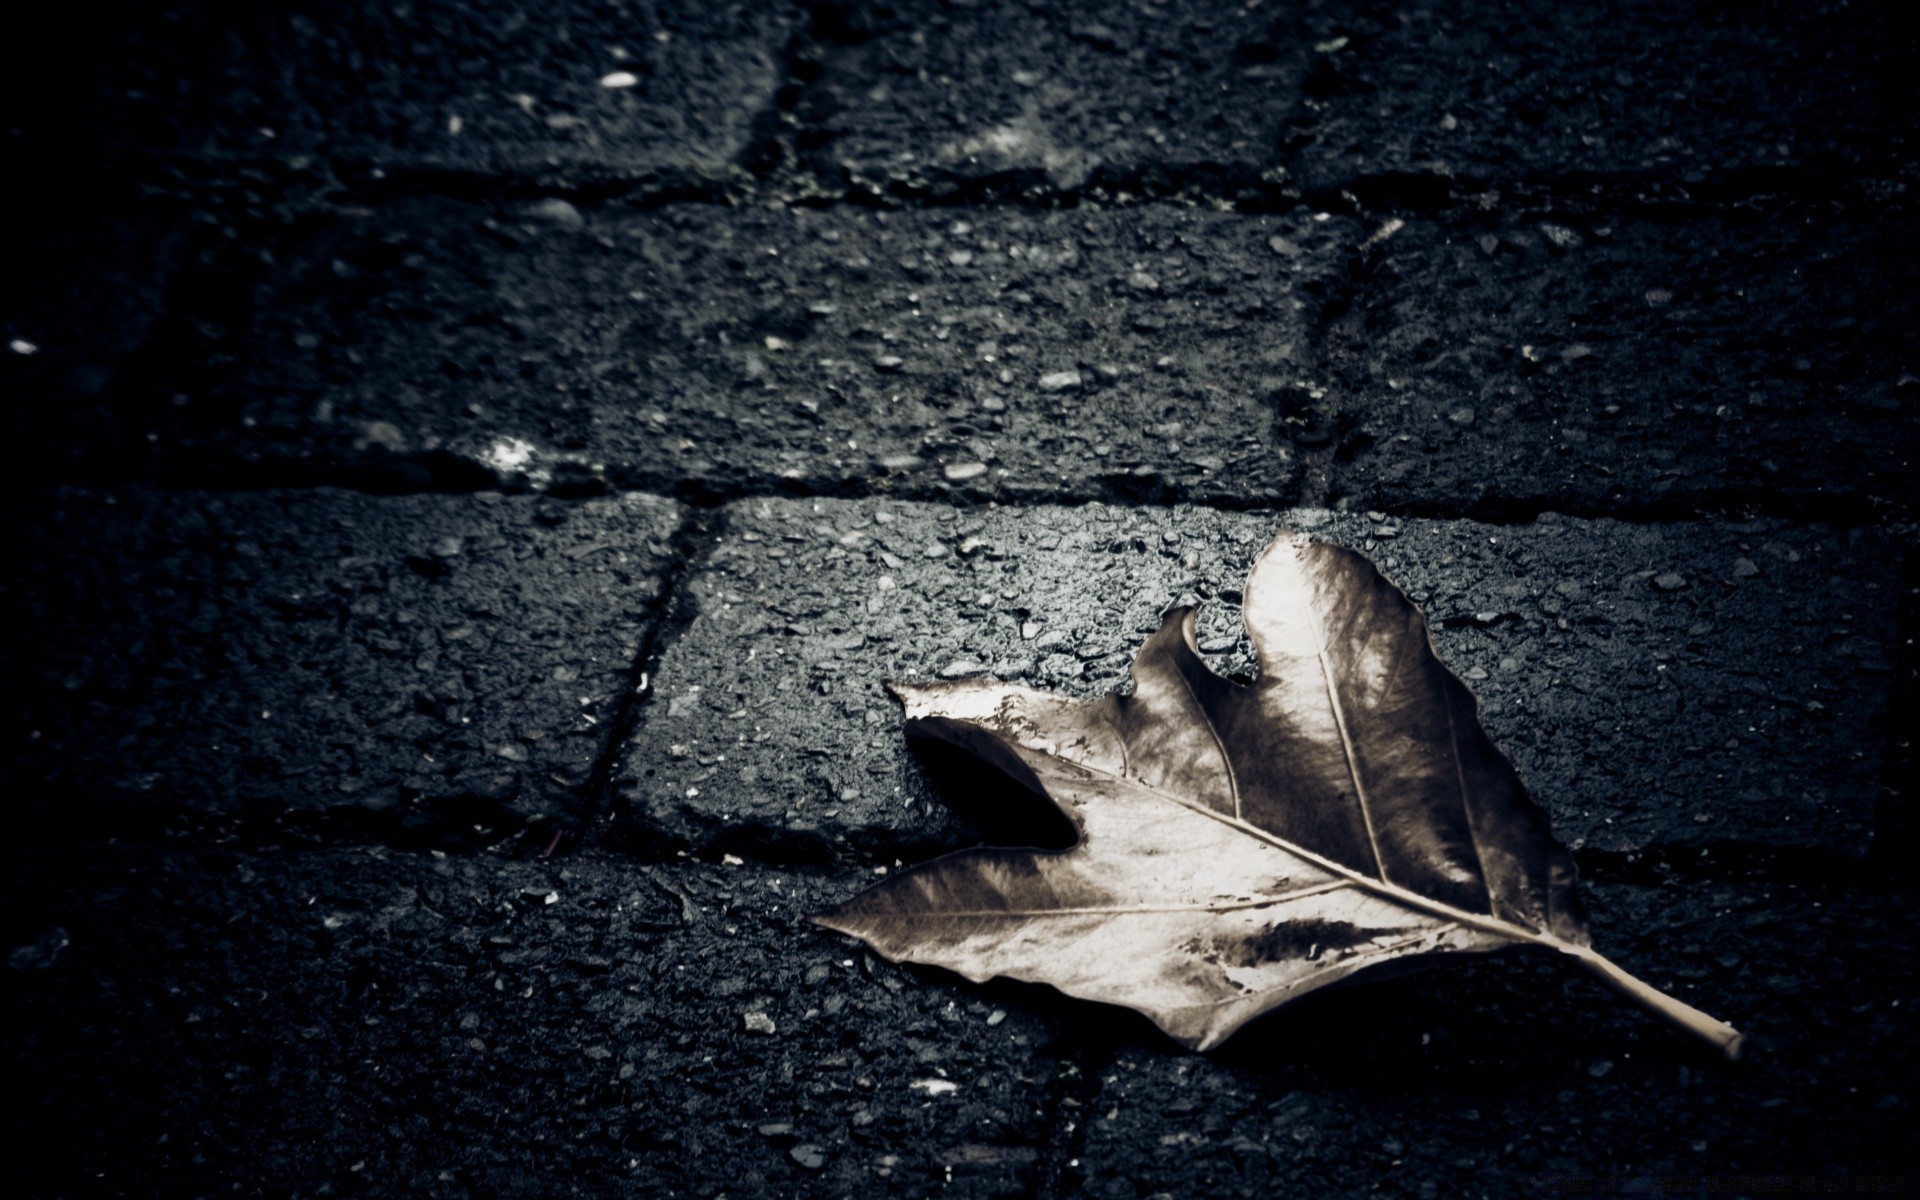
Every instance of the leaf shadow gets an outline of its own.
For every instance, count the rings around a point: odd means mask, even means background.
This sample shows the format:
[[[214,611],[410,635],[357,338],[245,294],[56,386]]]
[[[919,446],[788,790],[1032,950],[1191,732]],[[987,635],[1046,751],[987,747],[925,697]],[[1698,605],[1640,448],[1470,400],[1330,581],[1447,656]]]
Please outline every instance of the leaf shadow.
[[[993,847],[1026,847],[1063,852],[1078,842],[1078,830],[1053,800],[1031,789],[977,755],[948,743],[930,738],[909,736],[908,745],[921,766],[926,787],[946,808],[953,818],[955,837]]]
[[[1205,1057],[1254,1086],[1328,1088],[1376,1097],[1422,1094],[1434,1101],[1532,1094],[1559,1087],[1594,1064],[1631,1056],[1643,1070],[1679,1067],[1721,1073],[1740,1069],[1709,1048],[1620,1004],[1551,952],[1519,947],[1490,954],[1446,956],[1369,971],[1265,1015]]]
[[[1514,951],[1483,955],[1465,955],[1382,964],[1257,1019],[1207,1056],[1218,1064],[1258,1074],[1307,1071],[1326,1079],[1364,1088],[1370,1085],[1401,1086],[1411,1074],[1431,1072],[1436,1078],[1454,1078],[1470,1064],[1479,1087],[1508,1074],[1574,1058],[1586,1040],[1563,1010],[1582,1007],[1565,982],[1552,979],[1554,965],[1543,956]]]
[[[1299,999],[1248,1024],[1226,1042],[1200,1056],[1259,1092],[1278,1094],[1306,1088],[1405,1098],[1410,1090],[1438,1101],[1527,1093],[1561,1084],[1594,1061],[1629,1056],[1648,1064],[1669,1064],[1714,1071],[1733,1069],[1723,1059],[1674,1032],[1652,1024],[1569,972],[1552,954],[1519,949],[1484,955],[1462,955],[1377,968]],[[976,985],[944,967],[901,964],[924,985],[955,988],[977,999],[1040,1019],[1050,1028],[1054,1053],[1083,1053],[1097,1062],[1119,1057],[1174,1060],[1191,1056],[1143,1015],[1123,1007],[1077,999],[1044,985],[999,977]]]

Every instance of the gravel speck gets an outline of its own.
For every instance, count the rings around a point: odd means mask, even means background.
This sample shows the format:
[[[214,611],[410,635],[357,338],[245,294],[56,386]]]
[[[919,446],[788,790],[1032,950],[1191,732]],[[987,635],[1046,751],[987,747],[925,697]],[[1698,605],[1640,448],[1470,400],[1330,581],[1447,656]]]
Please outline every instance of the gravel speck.
[[[1539,226],[1540,232],[1552,246],[1563,251],[1577,249],[1584,245],[1584,238],[1571,228],[1551,223],[1544,223]]]
[[[585,229],[586,220],[577,207],[563,198],[552,197],[535,203],[528,211],[530,216],[550,223],[558,227],[571,230]]]

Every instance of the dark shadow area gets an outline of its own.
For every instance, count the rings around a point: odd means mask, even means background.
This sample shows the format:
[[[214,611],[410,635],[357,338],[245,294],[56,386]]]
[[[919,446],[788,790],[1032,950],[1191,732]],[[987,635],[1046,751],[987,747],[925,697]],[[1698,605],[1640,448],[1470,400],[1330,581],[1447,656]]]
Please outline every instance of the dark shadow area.
[[[1593,1038],[1584,1030],[1598,1018],[1610,1027],[1642,1025],[1625,1047],[1711,1070],[1738,1071],[1716,1052],[1638,1014],[1608,993],[1549,952],[1518,949],[1487,954],[1457,955],[1381,964],[1259,1017],[1206,1056],[1223,1067],[1294,1088],[1310,1077],[1317,1085],[1366,1090],[1395,1088],[1422,1074],[1429,1085],[1451,1082],[1465,1090],[1499,1090],[1536,1076],[1558,1072],[1590,1050]],[[1122,1007],[1076,999],[1045,985],[1000,978],[976,985],[943,968],[904,964],[904,969],[930,986],[951,987],[993,1004],[1019,1007],[1061,1023],[1058,1047],[1123,1046],[1152,1056],[1178,1056],[1187,1052],[1140,1013]],[[1476,1071],[1471,1081],[1461,1073],[1470,1063]]]
[[[944,742],[926,738],[908,739],[931,791],[947,806],[958,822],[958,832],[973,844],[1061,851],[1072,848],[1078,841],[1077,829],[1052,800],[1018,783],[977,756]]]
[[[1875,813],[1874,838],[1867,861],[1878,882],[1910,893],[1920,887],[1913,867],[1920,842],[1917,838],[1915,804],[1920,791],[1920,763],[1915,762],[1914,741],[1920,730],[1920,554],[1910,549],[1901,557],[1900,615],[1895,650],[1894,675],[1887,710],[1883,781]]]
[[[1604,851],[1588,848],[1573,853],[1583,879],[1594,882],[1621,883],[1644,887],[1711,881],[1741,881],[1844,888],[1858,886],[1869,866],[1858,858],[1830,849],[1778,845],[1736,840],[1721,840],[1694,845],[1655,845],[1632,851]]]

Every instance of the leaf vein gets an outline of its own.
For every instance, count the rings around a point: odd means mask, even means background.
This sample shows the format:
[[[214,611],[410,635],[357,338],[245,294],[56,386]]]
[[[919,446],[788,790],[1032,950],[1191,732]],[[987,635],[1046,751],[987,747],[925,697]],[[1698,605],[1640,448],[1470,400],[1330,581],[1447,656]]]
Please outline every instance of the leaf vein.
[[[1233,806],[1233,814],[1237,820],[1243,816],[1241,796],[1234,764],[1225,742],[1190,681],[1176,663],[1174,671],[1191,700],[1202,724],[1206,728],[1218,751],[1226,775]]]
[[[915,914],[917,919],[978,918],[1032,918],[1087,915],[1116,915],[1170,913],[1211,913],[1240,911],[1285,905],[1354,886],[1352,881],[1341,879],[1292,890],[1281,894],[1222,904],[1120,905],[1103,905],[1034,909],[978,909],[966,910],[944,909],[928,914]]]
[[[1409,908],[1441,916],[1458,923],[1513,940],[1545,946],[1577,955],[1581,948],[1554,935],[1529,929],[1492,916],[1463,910],[1402,887],[1384,879],[1371,877],[1244,821],[1148,785],[1142,781],[1115,775],[1099,767],[1059,760],[1083,772],[1137,788],[1153,796],[1240,831],[1246,835],[1305,860],[1334,875],[1348,879],[1358,887]]]

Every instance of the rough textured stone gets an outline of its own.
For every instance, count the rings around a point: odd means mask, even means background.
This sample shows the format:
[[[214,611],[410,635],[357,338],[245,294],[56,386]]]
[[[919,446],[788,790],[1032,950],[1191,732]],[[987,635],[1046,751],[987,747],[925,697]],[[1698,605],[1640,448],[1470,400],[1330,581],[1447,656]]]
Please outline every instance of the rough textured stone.
[[[224,363],[210,391],[183,407],[157,403],[156,453],[187,471],[237,453],[270,474],[312,465],[448,453],[497,475],[561,487],[615,483],[723,493],[800,486],[826,491],[897,490],[1049,499],[1111,494],[1269,502],[1288,498],[1296,473],[1289,446],[1273,446],[1272,396],[1304,379],[1335,261],[1359,228],[1347,220],[1229,215],[1196,210],[907,212],[680,207],[646,214],[615,206],[588,212],[584,229],[565,228],[526,209],[419,200],[346,214],[288,250],[253,326],[206,356]],[[210,428],[185,416],[203,404],[227,420]],[[1298,253],[1283,259],[1265,245],[1283,232]],[[1155,290],[1131,288],[1129,275],[1151,267]],[[1084,386],[1054,389],[1049,378],[1077,371]],[[954,478],[941,468],[979,462],[990,469]]]
[[[1749,842],[1862,850],[1869,835],[1892,654],[1893,597],[1879,581],[1885,546],[1875,535],[1821,533],[1781,523],[1645,526],[1548,518],[1527,526],[1392,520],[1305,511],[1277,517],[1095,506],[978,511],[874,501],[746,501],[729,508],[727,532],[686,586],[699,611],[662,658],[651,700],[621,772],[639,836],[664,843],[754,846],[803,857],[833,851],[884,861],[958,846],[1008,826],[991,801],[960,794],[956,818],[912,760],[882,681],[985,673],[1087,696],[1121,685],[1134,650],[1172,604],[1201,602],[1199,643],[1226,675],[1250,669],[1236,608],[1246,564],[1283,522],[1364,550],[1428,612],[1438,652],[1482,698],[1484,722],[1571,846],[1628,851],[1654,844]],[[1683,568],[1696,582],[1683,592],[1659,590],[1654,577]],[[1753,577],[1735,573],[1739,556],[1767,564]]]
[[[682,0],[620,4],[420,1],[401,5],[355,2],[261,6],[204,3],[87,4],[53,15],[46,52],[24,67],[36,84],[31,126],[82,127],[127,154],[247,158],[307,155],[371,167],[540,172],[554,167],[617,175],[640,171],[723,172],[748,144],[754,121],[782,82],[781,53],[798,12],[784,3],[712,5]],[[634,76],[630,87],[607,87],[601,81],[619,71]]]
[[[495,496],[377,498],[338,492],[215,494],[126,490],[43,492],[4,591],[11,638],[5,652],[12,725],[6,764],[18,810],[91,829],[123,820],[139,827],[349,807],[376,820],[463,837],[472,821],[500,832],[517,820],[575,809],[645,634],[679,515],[673,503],[637,494],[575,505]]]
[[[451,858],[392,852],[82,842],[9,873],[7,929],[23,943],[59,930],[68,944],[51,962],[9,972],[0,1049],[31,1104],[9,1106],[0,1127],[36,1151],[32,1174],[50,1195],[102,1190],[174,1195],[213,1190],[528,1194],[573,1186],[597,1194],[791,1196],[799,1192],[987,1196],[1030,1191],[1054,1132],[1059,1014],[1047,1005],[1021,1005],[1012,989],[932,987],[802,920],[860,887],[861,879],[693,864],[647,868],[593,854],[543,864],[485,853]],[[741,1012],[762,1012],[778,1029],[770,1036],[743,1030]],[[814,1148],[804,1164],[788,1152],[797,1142]]]
[[[998,181],[1068,190],[1093,185],[1128,186],[1143,176],[1177,187],[1182,174],[1252,182],[1275,158],[1277,131],[1295,104],[1309,56],[1284,19],[1231,0],[1204,0],[1174,9],[1088,2],[1039,6],[1003,0],[962,6],[911,0],[907,4],[825,8],[810,55],[819,77],[799,96],[795,109],[801,161],[823,176],[881,189]]]
[[[1726,173],[1797,179],[1814,188],[1833,185],[1835,170],[1873,170],[1911,110],[1912,31],[1900,27],[1894,6],[1871,3],[1723,5],[1716,0],[1600,5],[1542,5],[1503,0],[1417,5],[1389,10],[1356,4],[1328,5],[1300,18],[1297,28],[1323,48],[1305,78],[1300,111],[1286,129],[1292,177],[1309,187],[1374,182],[1415,198],[1445,193],[1454,175],[1500,186],[1533,180],[1638,176],[1698,186]]]
[[[1791,206],[1665,225],[1602,212],[1458,222],[1412,221],[1375,250],[1364,300],[1336,322],[1326,348],[1329,380],[1322,399],[1294,398],[1300,415],[1351,428],[1350,453],[1331,466],[1334,492],[1366,505],[1439,512],[1685,512],[1692,505],[1725,504],[1855,515],[1911,511],[1920,445],[1912,415],[1920,396],[1907,368],[1920,352],[1920,336],[1904,312],[1911,289],[1903,269],[1920,228],[1900,209],[1832,224]]]

